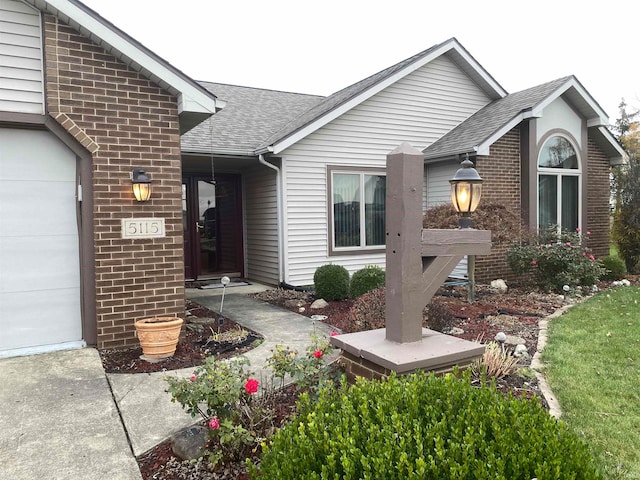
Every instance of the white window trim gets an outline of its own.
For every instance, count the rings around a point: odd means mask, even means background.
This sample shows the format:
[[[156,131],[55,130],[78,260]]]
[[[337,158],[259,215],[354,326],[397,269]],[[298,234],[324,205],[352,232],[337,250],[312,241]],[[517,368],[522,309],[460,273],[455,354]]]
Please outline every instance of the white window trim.
[[[330,251],[330,255],[352,254],[365,253],[376,253],[385,251],[386,245],[366,245],[365,210],[364,206],[365,184],[365,176],[370,175],[378,175],[386,177],[386,172],[384,169],[368,167],[350,167],[328,166],[329,183],[328,194],[328,206],[330,210],[329,241]],[[335,225],[333,197],[334,174],[350,174],[359,176],[360,206],[360,246],[340,247],[336,247],[335,242]]]
[[[536,165],[537,169],[536,176],[536,200],[537,206],[536,227],[539,232],[540,226],[540,199],[539,194],[540,190],[540,175],[553,175],[556,177],[558,197],[556,208],[556,218],[560,220],[558,223],[558,235],[560,235],[562,230],[562,192],[561,188],[563,176],[574,176],[578,177],[578,228],[582,229],[582,211],[583,207],[582,188],[583,179],[582,170],[582,158],[575,142],[567,135],[560,133],[555,133],[545,139],[541,146],[536,159]],[[561,137],[567,140],[571,145],[575,152],[578,165],[577,169],[573,169],[542,167],[539,166],[540,158],[543,148],[551,139],[557,137]]]

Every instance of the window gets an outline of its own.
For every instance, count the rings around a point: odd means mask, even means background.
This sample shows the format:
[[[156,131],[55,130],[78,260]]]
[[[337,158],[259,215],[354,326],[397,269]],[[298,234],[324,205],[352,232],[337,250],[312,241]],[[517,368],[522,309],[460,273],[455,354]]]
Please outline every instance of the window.
[[[580,226],[580,199],[581,177],[580,164],[576,150],[568,139],[562,136],[554,136],[545,141],[538,158],[538,229],[544,229],[557,224],[558,229],[573,231]]]
[[[379,250],[385,246],[385,212],[386,176],[382,171],[364,169],[360,171],[345,170],[334,168],[329,168],[332,223],[330,235],[331,249],[334,253],[341,251],[368,250]]]

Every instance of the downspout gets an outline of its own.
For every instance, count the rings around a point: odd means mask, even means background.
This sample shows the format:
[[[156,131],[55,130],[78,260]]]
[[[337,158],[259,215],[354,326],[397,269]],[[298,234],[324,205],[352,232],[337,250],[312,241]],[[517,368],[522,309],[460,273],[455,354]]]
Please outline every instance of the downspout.
[[[276,193],[277,197],[276,201],[277,215],[278,245],[278,272],[279,276],[278,285],[281,285],[284,281],[283,243],[283,225],[282,219],[283,215],[282,208],[282,201],[281,172],[280,168],[266,161],[263,154],[259,154],[258,157],[259,163],[270,168],[276,172]]]

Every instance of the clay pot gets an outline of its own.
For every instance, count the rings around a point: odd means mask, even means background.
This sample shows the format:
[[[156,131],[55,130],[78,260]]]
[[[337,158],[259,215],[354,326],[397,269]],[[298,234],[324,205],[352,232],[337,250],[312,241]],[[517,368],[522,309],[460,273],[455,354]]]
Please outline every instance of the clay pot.
[[[176,317],[151,317],[136,321],[135,326],[140,344],[143,350],[143,356],[152,359],[161,359],[173,356],[175,352],[179,337],[183,319]]]

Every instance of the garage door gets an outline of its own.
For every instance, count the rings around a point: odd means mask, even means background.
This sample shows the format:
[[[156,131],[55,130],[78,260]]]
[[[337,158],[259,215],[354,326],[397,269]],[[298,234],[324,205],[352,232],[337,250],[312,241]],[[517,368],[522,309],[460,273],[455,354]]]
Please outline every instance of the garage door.
[[[0,128],[0,357],[66,348],[82,345],[82,329],[81,325],[78,227],[75,196],[76,188],[76,156],[50,132]]]
[[[460,163],[454,161],[452,162],[443,162],[427,165],[426,170],[426,205],[428,209],[445,203],[451,203],[451,197],[450,193],[451,189],[449,181],[460,167]],[[467,264],[467,257],[465,256],[461,262],[456,267],[450,275],[451,278],[460,279],[468,279]]]

